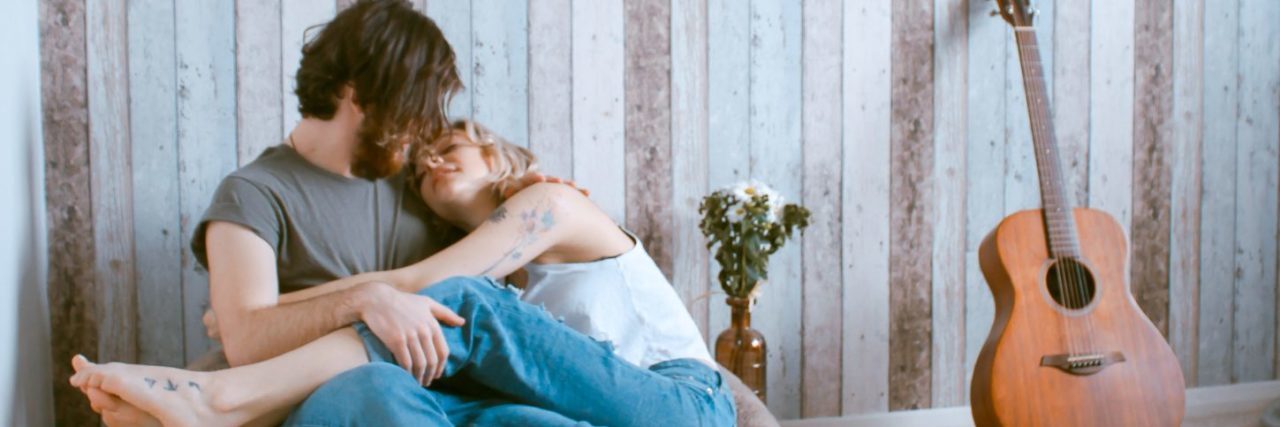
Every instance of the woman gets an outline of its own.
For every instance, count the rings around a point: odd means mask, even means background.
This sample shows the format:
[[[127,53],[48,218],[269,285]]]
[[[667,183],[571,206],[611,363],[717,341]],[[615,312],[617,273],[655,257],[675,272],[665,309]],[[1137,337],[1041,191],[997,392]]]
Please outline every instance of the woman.
[[[594,424],[733,425],[735,418],[732,397],[720,378],[696,328],[677,295],[635,237],[624,231],[579,191],[559,184],[537,184],[505,197],[511,181],[536,167],[533,155],[471,122],[461,121],[444,136],[414,151],[418,185],[425,202],[442,220],[469,233],[463,239],[432,257],[398,270],[359,275],[284,296],[284,303],[369,282],[386,282],[408,292],[428,292],[467,320],[448,335],[449,356],[443,375],[447,386],[492,389],[504,398]],[[96,365],[77,355],[72,383],[97,399],[117,397],[168,425],[231,425],[276,420],[328,379],[369,362],[394,362],[392,354],[361,322],[265,362],[209,373],[117,363]],[[528,276],[522,303],[494,281],[453,276],[505,277],[523,269]],[[563,326],[529,303],[545,306],[550,315],[563,319]]]

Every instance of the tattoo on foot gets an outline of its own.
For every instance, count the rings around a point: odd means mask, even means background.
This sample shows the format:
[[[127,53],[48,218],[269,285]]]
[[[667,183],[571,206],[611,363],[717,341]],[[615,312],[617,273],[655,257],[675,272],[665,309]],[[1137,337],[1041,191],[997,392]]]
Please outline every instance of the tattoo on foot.
[[[170,391],[176,391],[177,389],[177,384],[173,383],[172,380],[167,379],[166,382],[165,390]]]
[[[154,379],[150,378],[144,378],[144,380],[148,385],[149,388],[154,388],[154,385],[158,382]]]
[[[193,381],[188,381],[188,386],[191,388],[202,392],[202,390],[199,384]]]

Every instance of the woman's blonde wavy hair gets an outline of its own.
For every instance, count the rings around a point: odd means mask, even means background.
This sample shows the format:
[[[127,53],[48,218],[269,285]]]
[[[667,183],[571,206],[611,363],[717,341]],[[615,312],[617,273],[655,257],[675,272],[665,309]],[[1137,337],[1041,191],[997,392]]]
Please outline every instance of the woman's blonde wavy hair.
[[[439,145],[450,143],[453,137],[460,137],[480,148],[482,153],[491,163],[491,177],[494,183],[494,191],[501,200],[506,193],[525,174],[539,170],[536,156],[528,149],[511,143],[501,136],[475,121],[463,119],[455,121],[442,136],[416,149],[413,156],[413,164],[419,168],[431,156],[436,155]]]

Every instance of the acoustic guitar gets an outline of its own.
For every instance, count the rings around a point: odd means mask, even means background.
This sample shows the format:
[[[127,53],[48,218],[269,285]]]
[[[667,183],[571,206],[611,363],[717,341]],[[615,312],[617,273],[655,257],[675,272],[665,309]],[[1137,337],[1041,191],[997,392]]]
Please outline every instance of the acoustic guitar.
[[[1018,46],[1041,193],[1042,209],[1017,212],[1004,219],[979,247],[980,266],[995,298],[995,321],[977,361],[971,388],[972,413],[977,426],[1179,426],[1184,413],[1184,382],[1178,362],[1167,343],[1133,300],[1126,275],[1128,252],[1124,230],[1110,215],[1098,210],[1072,207],[1066,192],[1047,99],[1029,0],[997,0],[1000,14],[1013,28]]]

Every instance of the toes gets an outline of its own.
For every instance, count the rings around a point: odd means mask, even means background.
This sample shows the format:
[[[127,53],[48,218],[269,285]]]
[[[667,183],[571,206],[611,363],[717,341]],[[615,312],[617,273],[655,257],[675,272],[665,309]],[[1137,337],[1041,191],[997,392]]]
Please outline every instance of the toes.
[[[93,366],[95,365],[91,362],[84,356],[79,353],[72,358],[71,363],[74,369],[78,372],[84,368]]]
[[[106,411],[117,411],[122,405],[122,401],[115,396],[97,388],[89,388],[86,393],[90,400],[91,405],[99,412]]]

